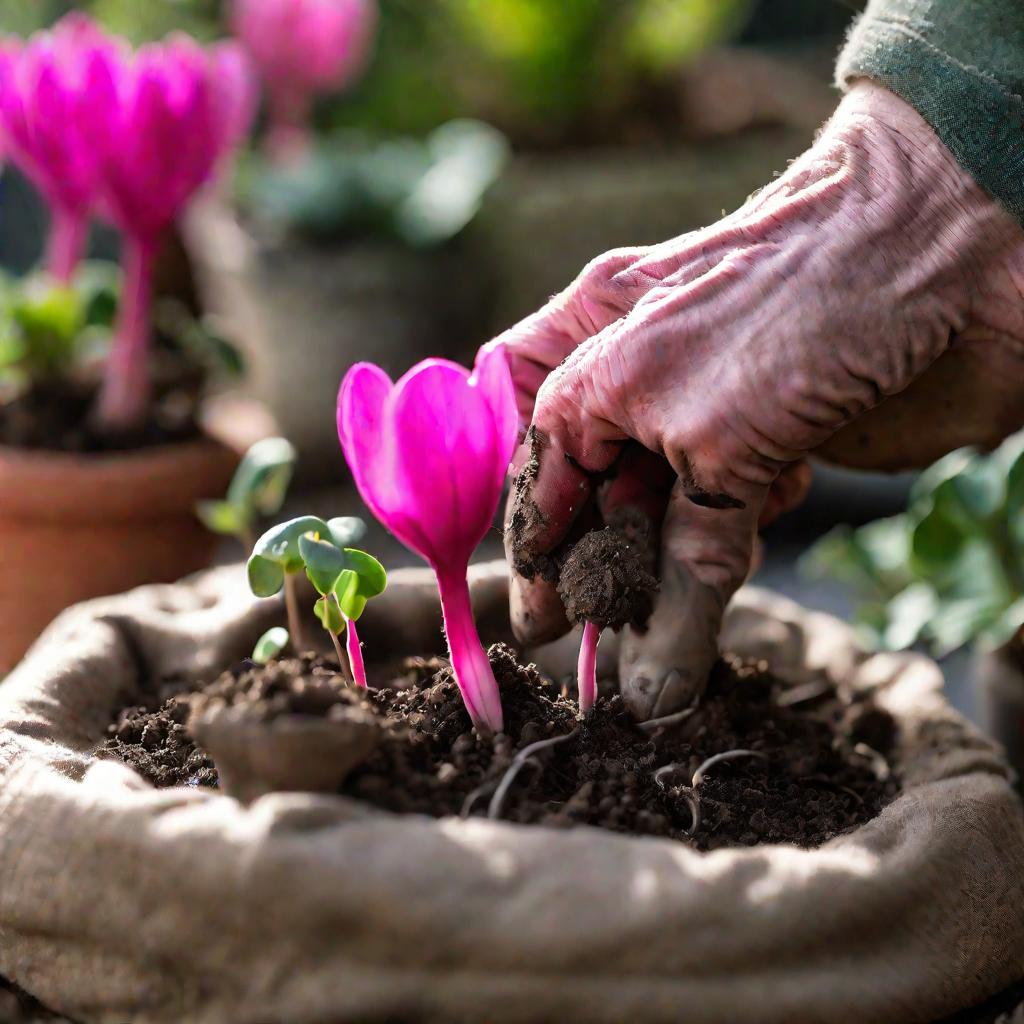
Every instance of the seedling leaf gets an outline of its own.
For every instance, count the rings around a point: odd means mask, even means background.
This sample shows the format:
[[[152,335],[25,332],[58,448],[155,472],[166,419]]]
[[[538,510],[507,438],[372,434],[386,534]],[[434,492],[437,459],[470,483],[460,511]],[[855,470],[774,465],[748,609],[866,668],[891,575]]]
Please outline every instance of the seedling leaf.
[[[325,630],[335,635],[342,633],[346,627],[345,618],[336,600],[331,596],[322,596],[317,601],[314,610],[317,617]]]
[[[227,501],[246,515],[249,525],[256,516],[271,516],[280,511],[292,478],[296,457],[296,450],[285,438],[273,437],[258,442],[249,449],[235,474],[228,491]]]
[[[346,567],[346,555],[328,540],[321,539],[318,533],[308,533],[299,538],[299,550],[306,568],[306,574],[319,594],[328,595],[333,592],[340,576]]]
[[[258,664],[265,665],[281,654],[290,642],[290,636],[288,630],[282,627],[273,627],[261,636],[253,649],[252,660]]]
[[[253,549],[253,555],[262,557],[276,563],[286,572],[297,572],[305,567],[299,547],[299,539],[310,532],[324,537],[329,535],[329,529],[326,521],[314,516],[303,516],[283,523],[271,528],[260,537]]]
[[[196,512],[203,525],[212,532],[219,534],[236,536],[244,530],[248,524],[242,521],[236,506],[227,501],[202,501],[196,504]]]
[[[271,559],[258,554],[253,554],[248,561],[247,571],[250,588],[253,594],[258,597],[265,598],[274,596],[282,589],[285,579],[285,571],[280,563]]]
[[[365,536],[366,530],[365,523],[358,517],[337,517],[328,521],[329,533],[334,544],[340,549],[345,549],[357,543]]]

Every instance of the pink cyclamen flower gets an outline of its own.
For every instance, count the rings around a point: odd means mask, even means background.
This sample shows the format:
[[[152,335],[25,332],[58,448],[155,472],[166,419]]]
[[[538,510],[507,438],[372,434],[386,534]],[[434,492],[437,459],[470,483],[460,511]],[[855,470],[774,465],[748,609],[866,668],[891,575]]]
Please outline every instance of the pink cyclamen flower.
[[[341,386],[338,405],[339,438],[360,493],[377,518],[407,546],[427,560],[437,576],[453,669],[469,713],[477,728],[499,732],[503,723],[498,687],[473,621],[467,577],[469,559],[493,523],[519,430],[513,384],[503,348],[491,346],[480,352],[473,372],[445,360],[431,359],[418,364],[394,385],[381,368],[364,362],[351,368]]]
[[[149,399],[148,344],[153,265],[161,235],[176,220],[196,191],[213,176],[227,153],[244,137],[254,109],[255,87],[245,56],[235,43],[223,43],[205,50],[189,37],[178,33],[161,43],[145,45],[118,66],[115,102],[108,129],[102,200],[105,214],[121,229],[124,237],[124,281],[121,308],[100,405],[100,418],[110,429],[131,429],[143,418]]]
[[[232,23],[235,34],[249,52],[266,85],[271,125],[268,141],[271,152],[282,158],[303,150],[313,97],[318,94],[340,89],[352,81],[366,66],[377,21],[376,0],[233,0]]]
[[[69,280],[81,257],[87,237],[89,218],[100,190],[105,136],[115,96],[114,70],[120,55],[121,43],[104,35],[88,17],[75,12],[61,19],[51,30],[35,34],[21,45],[12,40],[0,49],[0,123],[8,154],[45,197],[52,213],[47,268],[59,281]]]

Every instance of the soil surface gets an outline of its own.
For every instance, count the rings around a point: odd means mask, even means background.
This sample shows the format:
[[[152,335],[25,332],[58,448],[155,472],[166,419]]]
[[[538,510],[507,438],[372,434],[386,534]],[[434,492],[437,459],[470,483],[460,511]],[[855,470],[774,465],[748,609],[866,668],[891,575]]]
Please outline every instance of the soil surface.
[[[243,662],[205,688],[202,695],[249,706],[257,719],[268,720],[280,714],[328,715],[337,703],[368,705],[380,719],[382,742],[343,784],[342,793],[393,812],[485,816],[554,827],[585,824],[624,833],[669,837],[704,850],[779,841],[813,847],[872,818],[898,793],[898,782],[885,768],[896,730],[888,715],[868,703],[844,705],[832,691],[801,695],[756,666],[729,657],[718,664],[700,706],[680,721],[652,732],[637,728],[617,696],[602,698],[589,722],[577,722],[575,702],[562,695],[532,666],[520,666],[511,648],[496,644],[489,653],[502,693],[506,733],[483,739],[472,730],[449,666],[440,660],[410,659],[386,688],[362,692],[347,690],[332,660],[312,655],[282,660],[264,668]],[[193,700],[174,679],[153,693],[150,708],[127,708],[113,726],[102,753],[121,758],[156,786],[216,786],[216,768],[189,736],[186,725]],[[695,770],[713,756],[738,749],[757,753],[711,764],[696,787],[691,784]],[[560,738],[560,742],[532,751],[509,777],[516,756],[537,742]]]
[[[6,394],[0,388],[0,445],[25,449],[80,453],[96,453],[133,450],[189,440],[198,436],[197,413],[202,387],[202,373],[182,360],[159,352],[154,360],[154,399],[145,423],[130,432],[110,435],[97,430],[92,415],[99,389],[96,379],[53,380],[20,392]]]

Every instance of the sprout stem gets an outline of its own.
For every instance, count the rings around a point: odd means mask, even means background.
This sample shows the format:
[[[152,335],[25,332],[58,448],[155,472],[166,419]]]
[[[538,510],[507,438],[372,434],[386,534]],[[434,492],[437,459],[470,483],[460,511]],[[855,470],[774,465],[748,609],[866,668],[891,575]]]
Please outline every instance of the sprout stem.
[[[481,643],[472,612],[468,581],[465,573],[436,570],[446,633],[454,675],[473,724],[482,735],[501,732],[503,728],[503,717],[499,690],[490,663]]]
[[[589,715],[595,706],[597,695],[597,678],[596,674],[597,652],[602,633],[601,627],[591,622],[585,622],[578,662],[578,689],[580,713],[584,716]]]
[[[289,632],[291,637],[293,648],[296,654],[301,654],[306,645],[305,636],[302,625],[298,602],[297,587],[297,573],[285,572],[284,588]]]
[[[328,631],[334,645],[339,664],[339,668],[347,684],[351,685],[353,681],[352,675],[345,652],[340,643],[338,635],[330,631]]]
[[[111,351],[107,360],[103,385],[99,401],[99,421],[109,432],[127,431],[138,427],[144,419],[149,405],[151,386],[149,360],[150,320],[153,275],[157,248],[153,242],[128,235],[123,242],[124,284]]]
[[[347,624],[347,650],[355,684],[363,688],[367,688],[367,682],[361,645],[358,634],[355,620],[349,620]]]
[[[51,207],[52,212],[46,259],[46,266],[51,276],[57,281],[63,284],[68,284],[81,260],[88,234],[88,219],[82,212],[55,205]]]

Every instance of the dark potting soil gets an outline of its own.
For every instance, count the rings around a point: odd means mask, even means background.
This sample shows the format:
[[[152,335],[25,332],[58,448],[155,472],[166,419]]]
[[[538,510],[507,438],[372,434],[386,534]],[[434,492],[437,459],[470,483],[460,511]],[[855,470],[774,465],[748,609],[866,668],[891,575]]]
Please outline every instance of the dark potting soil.
[[[191,440],[198,436],[197,412],[201,390],[201,379],[194,370],[171,365],[155,382],[155,395],[146,422],[132,431],[109,435],[97,429],[92,416],[98,391],[96,381],[76,380],[56,380],[36,385],[25,391],[6,395],[0,390],[0,445],[23,449],[88,454],[135,450]]]
[[[365,692],[347,689],[331,660],[314,655],[285,659],[265,667],[243,662],[203,689],[202,699],[247,706],[263,721],[281,714],[328,715],[336,704],[369,706],[380,719],[383,741],[341,787],[344,794],[396,813],[493,815],[507,821],[556,827],[586,824],[622,833],[670,837],[705,850],[778,841],[813,847],[874,817],[898,792],[896,777],[880,771],[896,737],[893,719],[869,703],[843,704],[834,692],[817,693],[789,705],[795,692],[761,668],[729,657],[718,663],[701,704],[680,722],[652,733],[635,726],[618,696],[602,698],[589,722],[577,722],[575,702],[562,695],[532,666],[520,666],[511,648],[496,644],[489,653],[502,693],[506,732],[481,739],[471,727],[449,665],[439,660],[410,659],[387,687]],[[151,707],[126,709],[112,728],[102,753],[123,760],[155,785],[216,786],[216,768],[189,736],[187,725],[192,700],[177,680],[152,697]],[[712,756],[739,749],[758,753],[712,764],[694,790],[692,773]],[[516,756],[537,742],[560,737],[564,741],[537,750],[507,779]],[[700,823],[691,838],[695,809]],[[504,793],[494,797],[504,779]]]

